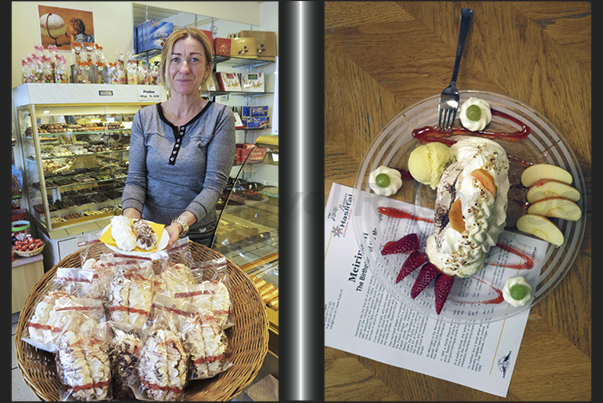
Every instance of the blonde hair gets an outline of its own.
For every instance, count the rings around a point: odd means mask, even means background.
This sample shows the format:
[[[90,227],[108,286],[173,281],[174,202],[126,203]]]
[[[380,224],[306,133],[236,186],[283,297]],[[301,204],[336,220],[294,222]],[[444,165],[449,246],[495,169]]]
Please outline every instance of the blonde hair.
[[[200,30],[196,28],[181,28],[170,35],[164,45],[162,51],[160,67],[160,76],[164,85],[169,92],[171,89],[169,74],[169,66],[174,45],[177,41],[191,37],[199,41],[203,46],[205,55],[206,67],[211,73],[213,62],[212,48],[208,37]],[[203,80],[201,85],[202,89],[205,85],[208,75]]]

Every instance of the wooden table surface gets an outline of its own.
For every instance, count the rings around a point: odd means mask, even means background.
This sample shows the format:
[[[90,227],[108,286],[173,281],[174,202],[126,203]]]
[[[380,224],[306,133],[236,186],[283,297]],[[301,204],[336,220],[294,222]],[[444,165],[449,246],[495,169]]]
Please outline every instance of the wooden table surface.
[[[587,220],[591,217],[591,6],[587,2],[325,2],[325,204],[333,182],[353,187],[356,170],[367,146],[385,124],[403,109],[424,98],[439,93],[449,84],[456,50],[461,7],[473,8],[474,12],[461,63],[457,83],[458,89],[480,89],[505,94],[528,104],[546,116],[567,139],[577,156],[586,182],[588,197]],[[506,400],[587,400],[591,398],[591,230],[588,223],[581,251],[567,276],[544,300],[532,308],[522,342]],[[325,348],[325,400],[505,400],[497,396],[330,348]]]

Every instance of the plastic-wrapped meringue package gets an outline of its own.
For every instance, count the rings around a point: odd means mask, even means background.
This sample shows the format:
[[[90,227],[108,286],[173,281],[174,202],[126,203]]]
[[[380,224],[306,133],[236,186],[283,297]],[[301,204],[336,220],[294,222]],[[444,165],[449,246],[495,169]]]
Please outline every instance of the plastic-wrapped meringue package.
[[[135,397],[130,385],[135,382],[136,370],[140,356],[140,351],[142,347],[142,342],[139,333],[135,332],[127,332],[121,329],[111,326],[113,333],[113,337],[109,345],[109,354],[112,378],[112,389],[113,399],[118,400],[134,400]]]
[[[151,307],[153,296],[154,275],[153,264],[150,260],[126,256],[122,257],[115,257],[115,269],[112,276],[109,288],[108,309],[110,321],[112,325],[120,327],[125,330],[140,329],[142,328],[149,314]]]
[[[185,351],[179,334],[182,320],[179,316],[185,315],[184,311],[177,308],[172,298],[158,294],[154,299],[151,313],[142,331],[142,345],[133,383],[132,390],[137,399],[142,400],[171,401],[178,400],[181,396],[187,381],[189,354]]]
[[[59,384],[59,396],[61,400],[108,400],[112,399],[111,386],[111,375],[109,357],[107,351],[110,337],[107,331],[104,309],[100,300],[85,298],[60,299],[56,305],[56,311],[63,313],[62,317],[60,334],[58,338],[55,359]]]

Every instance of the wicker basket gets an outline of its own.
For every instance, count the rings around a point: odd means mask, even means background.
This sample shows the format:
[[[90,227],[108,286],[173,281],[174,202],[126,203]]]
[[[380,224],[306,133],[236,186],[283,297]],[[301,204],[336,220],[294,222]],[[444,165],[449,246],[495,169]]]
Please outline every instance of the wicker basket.
[[[45,244],[43,244],[43,245],[36,249],[29,251],[24,252],[17,250],[13,248],[14,253],[22,257],[31,257],[35,256],[39,254],[43,251]]]
[[[268,350],[268,320],[264,305],[256,287],[248,276],[235,264],[228,260],[228,286],[232,304],[231,312],[235,321],[234,326],[225,331],[228,337],[231,354],[232,367],[211,379],[192,381],[186,386],[183,399],[193,401],[203,400],[218,401],[231,400],[241,392],[258,374]],[[81,263],[79,251],[66,257],[45,274],[32,290],[20,314],[15,340],[17,361],[25,382],[40,400],[59,400],[58,390],[59,384],[57,375],[54,354],[38,349],[22,341],[22,336],[25,330],[26,323],[35,307],[38,296],[45,294],[56,275],[56,267],[79,267]],[[199,244],[190,242],[190,247],[194,260],[207,260],[222,257],[219,253]],[[109,250],[101,242],[85,247],[89,248],[87,257],[97,259]]]

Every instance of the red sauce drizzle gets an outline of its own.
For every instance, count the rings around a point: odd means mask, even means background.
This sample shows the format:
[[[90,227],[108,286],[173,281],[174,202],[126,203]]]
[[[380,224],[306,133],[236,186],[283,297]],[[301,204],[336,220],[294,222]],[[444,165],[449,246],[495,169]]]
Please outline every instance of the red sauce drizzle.
[[[491,265],[508,268],[521,270],[524,269],[524,270],[533,268],[534,264],[532,259],[526,254],[508,245],[499,242],[495,245],[502,249],[518,256],[524,260],[524,262],[520,264],[500,264],[487,262],[486,264]]]
[[[423,217],[415,216],[402,210],[396,208],[390,207],[377,207],[377,211],[382,214],[394,218],[402,218],[432,223],[435,221],[432,219]]]
[[[491,111],[493,116],[498,116],[508,120],[512,121],[521,126],[521,130],[512,133],[504,132],[494,132],[485,130],[475,131],[471,131],[463,127],[453,127],[449,133],[439,131],[437,127],[427,126],[413,130],[412,135],[420,141],[424,143],[437,141],[449,146],[453,145],[457,141],[444,138],[454,135],[471,135],[488,138],[492,139],[498,137],[505,139],[505,140],[520,141],[526,138],[531,132],[531,128],[521,121],[503,112],[492,109]],[[526,167],[534,164],[508,154],[508,159],[516,162]]]

